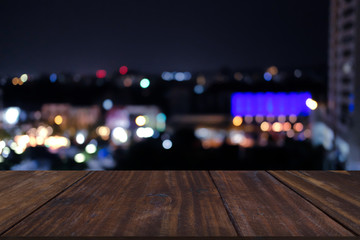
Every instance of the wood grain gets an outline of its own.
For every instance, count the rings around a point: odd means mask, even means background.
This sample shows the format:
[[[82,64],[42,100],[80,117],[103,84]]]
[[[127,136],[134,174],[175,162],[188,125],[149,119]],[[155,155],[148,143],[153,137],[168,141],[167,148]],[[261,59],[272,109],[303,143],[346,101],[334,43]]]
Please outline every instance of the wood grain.
[[[211,171],[211,175],[215,182],[239,234],[243,236],[352,236],[352,233],[347,230],[340,225],[300,196],[282,184],[266,172],[250,171]]]
[[[360,172],[332,171],[270,171],[270,173],[284,183],[332,217],[350,229],[357,234],[360,235]]]
[[[219,195],[208,173],[204,171],[120,171],[116,172],[95,172],[45,205],[6,233],[5,236],[132,236],[236,236],[236,232],[232,225]]]
[[[22,171],[0,171],[0,234],[2,233],[52,198],[79,179],[87,174],[87,172],[63,171],[65,172],[39,171],[34,171],[30,172]]]

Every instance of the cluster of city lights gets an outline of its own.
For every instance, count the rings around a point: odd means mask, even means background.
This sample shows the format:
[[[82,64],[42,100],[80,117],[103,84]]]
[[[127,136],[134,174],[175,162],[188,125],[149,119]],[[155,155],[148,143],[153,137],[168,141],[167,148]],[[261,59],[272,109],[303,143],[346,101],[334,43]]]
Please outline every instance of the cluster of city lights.
[[[304,126],[301,122],[296,122],[298,118],[294,115],[290,115],[287,122],[285,116],[278,116],[276,121],[274,116],[270,116],[266,117],[267,122],[263,120],[266,119],[262,116],[257,116],[255,117],[255,121],[259,124],[260,130],[264,132],[270,132],[270,131],[279,133],[282,132],[286,132],[288,137],[293,138],[296,132],[301,132],[304,130]],[[245,116],[245,118],[244,118],[240,116],[235,116],[232,121],[234,126],[238,127],[242,125],[244,121],[248,124],[251,124],[254,118],[251,116]],[[311,134],[311,131],[307,128],[304,132],[304,137],[309,138]]]
[[[269,81],[271,81],[275,75],[276,76],[278,73],[278,68],[276,66],[272,66],[270,67],[266,70],[266,71],[263,76],[264,78],[264,80]]]
[[[26,81],[27,83],[28,78],[29,78],[27,74],[23,74],[19,77],[15,77],[12,79],[12,83],[14,86],[17,85],[23,85]]]
[[[164,71],[161,76],[163,80],[168,81],[174,80],[179,81],[185,81],[190,80],[192,76],[190,72],[170,72]]]

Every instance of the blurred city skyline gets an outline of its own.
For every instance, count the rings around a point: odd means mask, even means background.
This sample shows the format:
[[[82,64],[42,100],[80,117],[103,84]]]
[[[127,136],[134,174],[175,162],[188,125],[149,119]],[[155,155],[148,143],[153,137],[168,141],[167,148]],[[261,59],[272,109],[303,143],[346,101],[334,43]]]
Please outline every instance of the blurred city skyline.
[[[222,1],[212,2],[200,0],[194,1],[127,1],[39,1],[11,1],[5,0],[0,3],[0,31],[3,35],[0,39],[0,75],[18,75],[23,73],[36,74],[58,72],[69,72],[79,74],[94,74],[99,69],[104,69],[109,72],[116,71],[120,66],[125,65],[132,69],[148,73],[159,74],[164,71],[208,71],[224,67],[242,69],[261,69],[271,66],[299,68],[306,66],[327,66],[329,0],[259,1]]]

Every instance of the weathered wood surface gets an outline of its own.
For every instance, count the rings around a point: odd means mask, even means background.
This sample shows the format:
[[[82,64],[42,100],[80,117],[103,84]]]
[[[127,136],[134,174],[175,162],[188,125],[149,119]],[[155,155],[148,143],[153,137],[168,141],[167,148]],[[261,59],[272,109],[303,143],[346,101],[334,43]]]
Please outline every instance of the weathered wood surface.
[[[360,236],[360,172],[344,171],[270,171],[269,173],[298,193],[339,222]]]
[[[0,234],[2,233],[27,216],[75,182],[87,174],[89,172],[65,171],[67,172],[42,171],[31,172],[21,171],[0,171]]]
[[[207,171],[120,171],[118,172],[95,172],[85,178],[80,182],[50,201],[4,234],[4,236],[236,236],[236,232],[231,222],[215,186]]]
[[[228,210],[239,235],[244,236],[352,236],[353,234],[314,206],[264,171],[235,171],[231,172],[221,171],[211,171],[211,174]]]

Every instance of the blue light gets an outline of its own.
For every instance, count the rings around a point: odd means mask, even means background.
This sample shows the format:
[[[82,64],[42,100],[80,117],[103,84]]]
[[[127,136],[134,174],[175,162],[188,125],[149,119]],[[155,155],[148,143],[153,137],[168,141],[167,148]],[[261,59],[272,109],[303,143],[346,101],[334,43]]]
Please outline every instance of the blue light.
[[[173,79],[173,74],[169,72],[163,72],[162,75],[162,79],[166,81],[169,81]]]
[[[57,74],[55,73],[54,73],[50,75],[50,80],[52,83],[56,82],[57,78]]]
[[[113,106],[113,104],[112,100],[108,99],[104,100],[103,104],[103,108],[106,110],[110,110]]]
[[[156,120],[159,122],[166,122],[166,115],[163,113],[159,113],[158,115],[157,113]]]
[[[194,88],[194,92],[197,94],[202,94],[204,91],[204,87],[201,85],[196,85]]]
[[[234,93],[231,98],[231,114],[234,116],[248,116],[246,115],[255,116],[259,115],[262,116],[268,116],[270,115],[275,116],[286,115],[284,116],[295,115],[308,116],[310,113],[310,109],[306,105],[306,99],[311,98],[311,94],[308,92],[297,93],[295,92],[286,93],[282,92],[275,93],[271,92],[259,93],[245,92],[243,93]]]
[[[185,77],[185,80],[190,80],[192,76],[190,72],[186,72],[184,73]]]
[[[271,73],[267,72],[264,73],[264,78],[266,81],[270,81],[272,78],[272,77]]]
[[[348,108],[349,106],[349,112],[353,112],[355,107],[353,103],[352,103],[350,104],[349,104]]]
[[[182,72],[177,72],[175,75],[175,80],[180,81],[181,81],[185,80],[185,76],[186,77],[184,73]]]
[[[105,158],[110,155],[109,151],[105,148],[102,149],[101,148],[98,152],[98,156],[100,159]]]

